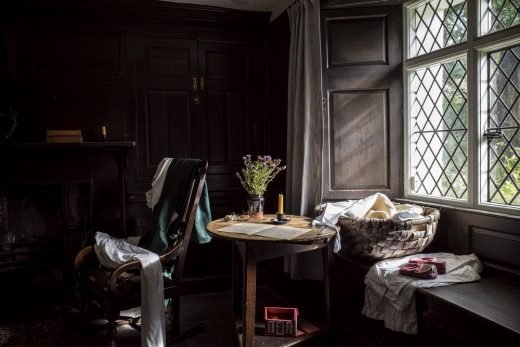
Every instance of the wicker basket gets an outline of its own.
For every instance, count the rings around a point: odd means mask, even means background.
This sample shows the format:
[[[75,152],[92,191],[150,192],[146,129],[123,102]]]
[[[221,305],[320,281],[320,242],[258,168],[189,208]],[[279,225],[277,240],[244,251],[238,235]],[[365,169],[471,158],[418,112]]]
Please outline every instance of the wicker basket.
[[[405,221],[401,221],[392,219],[371,219],[340,217],[338,224],[340,229],[342,252],[372,259],[382,259],[400,257],[421,252],[430,244],[435,235],[440,215],[439,210],[427,207],[423,207],[423,218]]]

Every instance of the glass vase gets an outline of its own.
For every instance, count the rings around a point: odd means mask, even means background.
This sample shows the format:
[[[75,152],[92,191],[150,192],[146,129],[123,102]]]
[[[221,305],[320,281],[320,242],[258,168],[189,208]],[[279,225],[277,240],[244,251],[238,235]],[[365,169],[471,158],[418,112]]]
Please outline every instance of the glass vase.
[[[247,200],[248,208],[248,213],[250,217],[254,219],[261,220],[263,219],[264,203],[264,199],[263,195],[250,195]]]

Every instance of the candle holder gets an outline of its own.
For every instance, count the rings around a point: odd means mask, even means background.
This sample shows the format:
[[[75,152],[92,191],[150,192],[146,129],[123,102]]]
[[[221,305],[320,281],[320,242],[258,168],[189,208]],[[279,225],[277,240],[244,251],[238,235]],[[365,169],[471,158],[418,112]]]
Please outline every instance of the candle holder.
[[[291,219],[288,215],[287,217],[284,213],[277,213],[276,216],[276,218],[271,219],[271,223],[274,224],[284,224],[288,223]]]

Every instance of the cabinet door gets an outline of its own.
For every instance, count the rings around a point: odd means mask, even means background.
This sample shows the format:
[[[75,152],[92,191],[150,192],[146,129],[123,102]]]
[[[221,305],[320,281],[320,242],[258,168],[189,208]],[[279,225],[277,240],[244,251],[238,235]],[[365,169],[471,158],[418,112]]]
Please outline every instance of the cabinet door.
[[[251,107],[253,103],[251,61],[251,49],[250,44],[209,41],[199,41],[199,68],[201,79],[201,88],[202,112],[205,118],[203,142],[203,157],[209,160],[208,182],[216,215],[232,211],[241,212],[244,208],[245,199],[242,199],[243,192],[235,175],[242,163],[242,157],[248,152],[251,127]]]
[[[200,102],[194,99],[198,97],[197,40],[150,37],[138,37],[136,43],[136,61],[138,108],[138,121],[137,125],[139,173],[140,177],[152,177],[158,162],[164,157],[188,157],[199,158],[201,154],[201,133]]]
[[[326,99],[323,108],[325,130],[324,149],[324,179],[323,195],[325,199],[352,199],[364,197],[375,192],[381,192],[393,197],[400,197],[402,193],[402,125],[402,80],[401,10],[400,6],[376,6],[371,8],[353,8],[322,10],[321,16],[323,92]]]

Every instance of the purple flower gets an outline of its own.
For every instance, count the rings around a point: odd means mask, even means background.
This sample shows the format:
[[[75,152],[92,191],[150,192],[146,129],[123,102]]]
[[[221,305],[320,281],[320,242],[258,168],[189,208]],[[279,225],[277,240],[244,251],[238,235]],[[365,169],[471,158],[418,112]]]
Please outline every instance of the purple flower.
[[[285,166],[279,167],[281,163],[281,159],[274,159],[269,155],[257,155],[256,160],[252,160],[251,154],[243,155],[244,166],[241,171],[236,173],[236,175],[242,185],[250,195],[263,195],[265,192],[269,183],[275,178],[280,171],[285,170]]]

